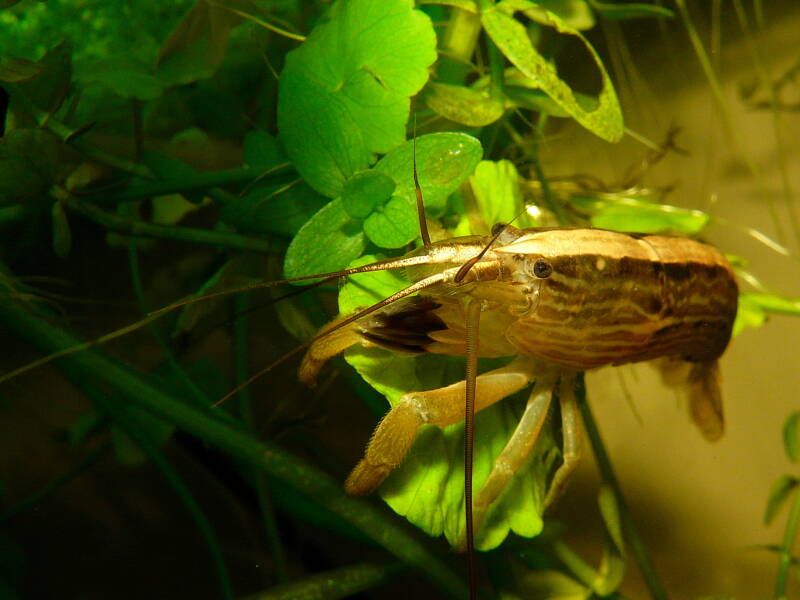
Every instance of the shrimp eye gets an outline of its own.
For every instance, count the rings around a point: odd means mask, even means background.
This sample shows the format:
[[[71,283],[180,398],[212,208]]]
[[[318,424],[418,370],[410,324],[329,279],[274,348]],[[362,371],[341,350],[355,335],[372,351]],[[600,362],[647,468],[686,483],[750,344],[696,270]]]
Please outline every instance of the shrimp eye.
[[[534,275],[539,278],[546,278],[551,275],[553,270],[551,264],[546,261],[542,259],[539,259],[534,262],[532,270]]]

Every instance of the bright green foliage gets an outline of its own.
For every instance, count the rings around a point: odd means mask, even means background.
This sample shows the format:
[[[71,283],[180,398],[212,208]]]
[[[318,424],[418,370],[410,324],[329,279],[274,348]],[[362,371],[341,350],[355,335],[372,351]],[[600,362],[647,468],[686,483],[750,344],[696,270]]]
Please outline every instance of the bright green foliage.
[[[426,105],[435,112],[445,118],[461,124],[473,127],[482,127],[495,122],[503,115],[504,109],[502,102],[494,99],[486,94],[467,87],[437,83],[432,83],[429,87],[429,92],[425,98]]]
[[[789,475],[781,475],[773,484],[768,495],[767,503],[763,519],[765,525],[769,525],[773,520],[779,511],[791,496],[800,483],[797,478]]]
[[[463,468],[464,437],[463,422],[443,429],[433,426],[423,426],[406,459],[379,489],[379,493],[394,510],[432,536],[445,535],[452,545],[456,542],[464,527]],[[538,443],[537,449],[507,490],[490,511],[477,541],[478,549],[489,550],[501,544],[511,531],[526,537],[537,535],[542,528],[541,514],[547,474],[558,454],[551,438],[546,432]],[[418,357],[402,356],[382,349],[357,347],[347,350],[345,358],[373,387],[385,395],[392,406],[406,393],[437,388],[464,379],[464,359],[459,357],[423,355]],[[516,428],[527,395],[523,392],[521,396],[504,400],[476,415],[474,482],[477,490],[488,475],[495,460]],[[396,272],[377,272],[354,276],[340,291],[339,306],[341,314],[348,314],[382,299],[407,285]],[[365,256],[351,266],[374,261],[381,257]]]
[[[800,316],[800,300],[765,293],[749,292],[741,292],[739,297],[738,311],[732,334],[735,336],[748,327],[757,328],[763,325],[770,314],[778,314]]]
[[[643,197],[587,197],[575,196],[569,200],[576,208],[590,216],[591,225],[595,227],[619,231],[643,233],[671,233],[689,235],[698,235],[709,222],[710,216],[703,211],[684,208],[653,201]]]
[[[376,170],[370,170],[357,173],[345,182],[341,197],[346,211],[353,219],[364,220],[380,205],[385,204],[391,199],[396,186],[395,181],[389,176]]]
[[[533,80],[560,106],[579,123],[600,137],[609,141],[618,141],[623,135],[622,115],[618,100],[609,76],[597,53],[581,34],[552,13],[544,11],[543,18],[560,33],[577,36],[585,45],[601,74],[603,86],[599,96],[591,105],[581,102],[569,86],[559,77],[555,68],[533,45],[524,26],[509,14],[517,11],[518,2],[501,2],[495,8],[482,13],[481,20],[487,33],[502,52],[522,73]]]
[[[287,55],[279,86],[278,121],[281,138],[292,161],[305,180],[317,191],[331,198],[338,196],[346,179],[369,166],[377,154],[385,153],[403,142],[409,111],[409,97],[420,90],[428,78],[427,68],[436,60],[436,40],[431,22],[425,14],[413,8],[413,0],[353,0],[333,4],[328,22],[318,26],[301,46]]]
[[[524,205],[519,183],[519,175],[514,164],[507,160],[499,161],[481,161],[470,178],[470,182],[476,202],[486,225],[490,228],[497,223],[509,223],[513,220],[516,227],[534,226],[536,224],[524,209]]]
[[[791,461],[796,462],[800,459],[800,411],[795,411],[787,419],[783,429],[784,448],[787,456]]]
[[[413,179],[414,142],[408,141],[391,151],[376,164],[372,176],[360,171],[344,187],[349,193],[325,206],[302,227],[288,248],[285,263],[285,271],[287,278],[340,270],[359,257],[366,247],[367,239],[377,246],[384,248],[399,248],[420,237]],[[473,137],[459,133],[439,133],[421,136],[416,142],[419,181],[425,196],[425,202],[430,214],[441,213],[446,199],[473,171],[482,154],[480,143]],[[368,183],[376,186],[376,195],[368,198],[359,191]],[[387,179],[393,182],[395,188],[391,191]]]
[[[587,0],[588,4],[604,18],[617,20],[643,18],[670,18],[674,17],[674,12],[666,7],[650,4],[630,2],[626,3],[612,3],[602,2],[598,0]]]

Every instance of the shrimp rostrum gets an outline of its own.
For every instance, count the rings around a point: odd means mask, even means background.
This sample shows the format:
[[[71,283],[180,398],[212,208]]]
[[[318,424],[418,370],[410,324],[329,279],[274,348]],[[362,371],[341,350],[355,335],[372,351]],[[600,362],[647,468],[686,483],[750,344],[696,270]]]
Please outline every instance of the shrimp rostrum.
[[[656,235],[641,235],[586,228],[519,229],[502,224],[495,226],[492,236],[469,236],[432,243],[402,258],[383,262],[370,269],[405,268],[412,283],[408,288],[356,314],[335,319],[313,340],[300,367],[300,380],[312,385],[325,361],[354,345],[377,346],[396,352],[466,355],[470,344],[479,357],[513,357],[506,366],[477,375],[474,408],[477,412],[533,384],[522,418],[473,501],[474,527],[478,529],[491,506],[529,456],[545,421],[555,390],[560,403],[563,437],[562,461],[552,476],[544,507],[558,497],[580,457],[579,417],[573,387],[578,371],[657,359],[683,369],[692,418],[706,438],[716,441],[724,431],[717,362],[729,342],[737,307],[737,287],[731,267],[721,253],[706,244],[684,238]],[[465,380],[439,389],[408,392],[380,421],[361,460],[345,482],[346,492],[359,496],[371,493],[403,460],[423,423],[445,427],[465,419]],[[470,313],[480,313],[480,326],[470,335]]]

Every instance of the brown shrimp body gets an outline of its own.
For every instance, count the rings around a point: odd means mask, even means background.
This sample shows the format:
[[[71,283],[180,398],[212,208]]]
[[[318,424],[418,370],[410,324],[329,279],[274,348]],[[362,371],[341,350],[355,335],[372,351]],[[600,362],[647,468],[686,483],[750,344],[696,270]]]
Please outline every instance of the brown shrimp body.
[[[526,460],[542,428],[554,390],[558,388],[563,438],[562,463],[553,475],[544,503],[548,507],[561,493],[580,456],[579,416],[574,394],[576,371],[662,358],[662,371],[672,384],[686,387],[691,416],[707,440],[718,440],[725,429],[717,360],[728,345],[736,312],[738,292],[733,273],[724,256],[710,246],[684,238],[630,234],[586,228],[519,229],[498,225],[493,236],[456,238],[429,245],[395,262],[393,268],[406,268],[413,283],[404,290],[353,315],[339,317],[322,330],[310,346],[299,371],[301,380],[312,384],[324,362],[353,345],[376,345],[401,353],[469,354],[487,357],[515,357],[506,365],[475,376],[474,411],[479,411],[532,384],[524,414],[474,501],[476,530],[490,507]],[[465,380],[434,390],[409,391],[398,400],[376,428],[364,456],[349,476],[344,488],[352,495],[371,493],[405,457],[421,424],[445,427],[465,419]],[[471,344],[466,330],[473,322]],[[369,268],[386,267],[384,262]]]
[[[629,234],[593,229],[556,229],[522,230],[512,229],[502,235],[473,268],[465,282],[444,284],[427,290],[422,297],[409,298],[361,322],[361,334],[371,342],[391,349],[449,354],[464,354],[464,297],[484,299],[479,348],[481,356],[528,355],[568,368],[583,369],[670,357],[692,362],[710,362],[721,356],[728,342],[737,308],[737,288],[731,268],[721,253],[709,246],[686,238]],[[459,238],[446,242],[447,249],[432,252],[453,253],[452,265],[459,265],[485,247],[490,238]],[[414,280],[428,276],[430,267],[414,268],[411,273]],[[433,264],[442,270],[442,261]]]

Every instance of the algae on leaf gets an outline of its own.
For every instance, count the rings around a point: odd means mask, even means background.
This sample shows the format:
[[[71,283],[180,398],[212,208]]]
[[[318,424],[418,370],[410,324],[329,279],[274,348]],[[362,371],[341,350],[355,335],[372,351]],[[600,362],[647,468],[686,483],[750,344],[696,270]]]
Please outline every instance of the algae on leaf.
[[[482,13],[481,19],[486,32],[501,51],[522,73],[538,84],[541,89],[579,123],[597,136],[612,142],[618,141],[623,135],[623,123],[620,105],[608,74],[595,50],[581,33],[568,25],[552,12],[544,10],[539,18],[539,22],[545,22],[560,33],[578,37],[592,56],[602,78],[602,91],[590,107],[560,78],[556,69],[534,46],[524,26],[512,16],[520,4],[538,6],[531,2],[511,2],[505,1]]]

